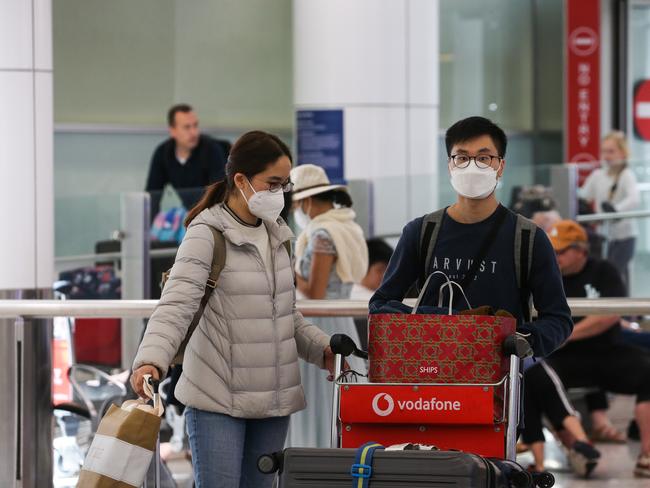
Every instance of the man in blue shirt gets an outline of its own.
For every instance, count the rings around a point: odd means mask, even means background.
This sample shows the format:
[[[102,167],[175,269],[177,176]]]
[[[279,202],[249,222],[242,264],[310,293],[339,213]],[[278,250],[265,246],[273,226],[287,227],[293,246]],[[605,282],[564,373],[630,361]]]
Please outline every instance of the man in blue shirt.
[[[463,283],[469,303],[475,307],[485,305],[510,312],[518,321],[518,330],[529,342],[535,356],[545,357],[562,345],[572,332],[573,326],[553,248],[544,232],[533,227],[530,266],[526,282],[519,288],[516,269],[515,240],[518,218],[497,201],[494,191],[505,169],[507,139],[503,130],[484,117],[471,117],[455,123],[446,133],[446,144],[451,185],[457,193],[457,201],[444,211],[433,250],[429,259],[425,259],[427,242],[422,242],[428,235],[422,232],[424,217],[417,218],[406,225],[388,267],[382,284],[370,301],[370,311],[377,310],[391,300],[401,301],[414,284],[423,286],[423,278],[436,271],[442,271],[452,280]],[[433,305],[438,304],[438,290],[444,279],[433,276],[423,303]],[[525,320],[528,315],[527,305],[531,296],[538,315],[536,322]],[[456,292],[454,303],[456,309],[468,308],[460,294]]]

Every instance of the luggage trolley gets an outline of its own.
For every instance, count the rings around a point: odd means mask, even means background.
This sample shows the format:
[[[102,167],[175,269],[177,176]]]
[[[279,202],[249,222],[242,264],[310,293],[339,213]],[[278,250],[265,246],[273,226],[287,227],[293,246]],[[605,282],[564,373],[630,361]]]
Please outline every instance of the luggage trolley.
[[[278,488],[304,488],[318,486],[388,487],[403,486],[514,488],[551,488],[555,478],[549,473],[529,473],[515,462],[516,430],[519,416],[520,358],[517,353],[510,356],[509,371],[500,382],[492,384],[457,384],[353,383],[346,381],[349,373],[343,370],[344,358],[352,354],[367,360],[367,353],[358,350],[352,339],[343,335],[333,335],[330,345],[336,356],[333,392],[332,449],[293,448],[260,456],[257,469],[266,474],[279,473]],[[428,450],[426,444],[432,444],[442,450]]]
[[[336,356],[332,403],[331,447],[336,448],[356,448],[367,442],[372,441],[385,445],[412,443],[431,445],[447,450],[454,449],[489,457],[515,461],[517,432],[520,414],[521,360],[515,353],[510,356],[508,373],[499,382],[490,384],[446,383],[357,383],[349,382],[349,373],[343,370],[344,358],[352,354],[368,359],[367,353],[358,350],[351,338],[339,335],[333,337],[332,348]]]

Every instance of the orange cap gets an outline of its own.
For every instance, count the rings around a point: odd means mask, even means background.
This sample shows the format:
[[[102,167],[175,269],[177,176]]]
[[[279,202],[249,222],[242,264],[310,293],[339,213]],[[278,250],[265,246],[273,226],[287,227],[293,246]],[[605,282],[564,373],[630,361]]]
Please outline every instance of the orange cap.
[[[572,245],[586,246],[588,243],[588,237],[584,228],[576,222],[571,220],[562,220],[558,222],[549,230],[548,235],[554,250],[559,251],[563,250]]]

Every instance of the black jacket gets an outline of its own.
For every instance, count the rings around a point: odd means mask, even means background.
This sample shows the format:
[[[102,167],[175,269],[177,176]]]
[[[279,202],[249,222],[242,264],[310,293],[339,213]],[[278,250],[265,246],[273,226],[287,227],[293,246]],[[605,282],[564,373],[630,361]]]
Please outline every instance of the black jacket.
[[[201,135],[198,144],[194,149],[185,164],[181,164],[176,157],[176,144],[174,139],[170,138],[159,145],[154,152],[151,162],[145,190],[151,193],[151,214],[152,220],[159,212],[160,201],[164,187],[169,184],[176,190],[185,208],[189,209],[197,202],[206,186],[224,178],[226,158],[219,142],[207,135]]]

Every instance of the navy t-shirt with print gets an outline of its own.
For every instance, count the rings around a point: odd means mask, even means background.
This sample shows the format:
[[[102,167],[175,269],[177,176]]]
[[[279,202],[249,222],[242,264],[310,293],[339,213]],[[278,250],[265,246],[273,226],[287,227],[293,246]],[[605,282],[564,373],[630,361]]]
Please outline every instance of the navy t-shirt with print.
[[[523,323],[524,316],[515,272],[514,249],[514,239],[517,216],[509,210],[474,278],[464,289],[471,307],[487,305],[508,311],[518,319],[518,330],[523,333],[530,333],[535,356],[545,357],[563,343],[572,331],[572,323],[562,284],[562,280],[551,244],[544,232],[538,229],[534,237],[532,263],[528,286],[539,317],[534,322]],[[494,225],[498,212],[494,212],[491,216],[481,222],[470,224],[459,223],[445,213],[427,275],[435,271],[442,271],[454,281],[461,281],[468,272],[486,236]],[[386,272],[382,284],[370,301],[370,310],[376,310],[390,300],[402,300],[409,289],[419,278],[422,264],[419,255],[421,229],[423,217],[411,221],[406,225]],[[443,276],[435,276],[429,285],[423,303],[429,305],[438,305],[438,290],[445,281]],[[453,306],[456,310],[468,308],[460,293],[455,290]],[[443,305],[447,305],[449,293],[445,290],[443,294]]]

